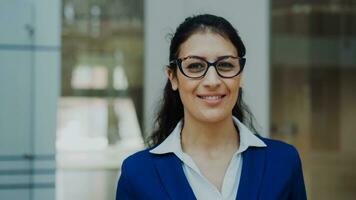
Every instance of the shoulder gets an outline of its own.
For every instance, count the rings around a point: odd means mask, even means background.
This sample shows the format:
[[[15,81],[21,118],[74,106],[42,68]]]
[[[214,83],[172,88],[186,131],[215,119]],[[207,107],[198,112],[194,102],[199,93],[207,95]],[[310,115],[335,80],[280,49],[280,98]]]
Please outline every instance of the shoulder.
[[[128,199],[147,199],[143,196],[151,194],[152,187],[150,186],[155,186],[159,185],[159,180],[157,176],[155,164],[155,160],[158,156],[149,152],[150,149],[146,149],[135,153],[126,158],[123,162],[121,168],[120,176],[117,187],[117,193],[118,199],[122,199],[124,197],[131,197]]]
[[[266,138],[259,136],[259,137],[267,146],[268,151],[271,151],[276,153],[291,154],[295,154],[297,153],[297,149],[292,145],[285,142],[273,139]]]
[[[153,160],[154,155],[149,152],[151,150],[150,148],[148,149],[142,150],[135,153],[129,156],[123,161],[122,168],[130,169],[134,170],[138,170],[152,163],[152,158]]]
[[[136,188],[140,188],[144,187],[141,185],[140,187],[140,184],[145,183],[153,178],[154,173],[155,169],[153,160],[152,156],[155,156],[149,152],[149,149],[145,149],[135,153],[126,158],[123,162],[120,171],[121,173],[119,182],[121,186],[126,185],[125,187],[132,187]]]
[[[266,194],[270,195],[274,192],[283,192],[285,195],[288,190],[288,199],[306,199],[306,193],[304,183],[302,167],[301,162],[298,151],[294,146],[284,142],[276,140],[270,139],[265,138],[258,136],[268,146],[264,148],[264,155],[266,155],[266,164],[264,168],[265,172],[265,180],[269,183],[274,183],[272,184],[266,184],[264,189],[266,190]]]
[[[150,173],[154,168],[156,161],[162,159],[167,158],[167,154],[158,154],[150,153],[149,151],[155,147],[151,147],[137,152],[129,156],[123,161],[121,169],[122,172],[136,173],[138,172],[142,173],[145,172]]]
[[[153,185],[158,185],[160,180],[157,175],[158,175],[157,170],[157,165],[163,162],[158,162],[161,160],[166,161],[170,161],[166,158],[172,158],[171,154],[165,154],[159,155],[148,152],[152,149],[146,149],[135,153],[131,155],[124,160],[122,164],[121,171],[121,178],[123,182],[130,183],[129,186],[143,191],[147,191],[147,184],[144,184],[148,182]]]
[[[297,149],[292,145],[282,141],[271,139],[266,138],[259,136],[259,138],[268,146],[265,148],[268,159],[274,161],[278,163],[280,162],[284,162],[285,164],[298,165],[300,162],[300,157]]]

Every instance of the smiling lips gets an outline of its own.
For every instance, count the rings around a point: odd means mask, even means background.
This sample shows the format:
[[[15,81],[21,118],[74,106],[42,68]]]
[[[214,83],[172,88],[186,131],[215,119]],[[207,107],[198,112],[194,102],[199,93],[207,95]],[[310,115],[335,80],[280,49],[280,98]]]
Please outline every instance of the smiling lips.
[[[222,100],[226,95],[215,94],[213,95],[196,95],[206,103],[210,105],[216,105],[222,102]]]

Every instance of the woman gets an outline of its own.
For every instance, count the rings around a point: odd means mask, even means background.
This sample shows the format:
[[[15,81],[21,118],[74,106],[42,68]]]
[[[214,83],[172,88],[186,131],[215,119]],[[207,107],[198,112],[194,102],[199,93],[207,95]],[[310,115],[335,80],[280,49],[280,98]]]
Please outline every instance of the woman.
[[[209,200],[226,199],[248,200],[253,199],[284,199],[301,200],[306,199],[306,195],[300,159],[296,149],[288,144],[264,138],[254,134],[242,123],[251,118],[242,101],[242,90],[240,86],[241,77],[245,61],[245,47],[236,31],[228,21],[220,17],[205,14],[187,18],[177,29],[171,40],[169,62],[166,72],[168,78],[164,91],[164,96],[161,109],[156,120],[157,127],[149,141],[151,148],[137,153],[126,159],[123,164],[117,190],[117,200],[132,199],[180,199],[184,200],[193,199]]]

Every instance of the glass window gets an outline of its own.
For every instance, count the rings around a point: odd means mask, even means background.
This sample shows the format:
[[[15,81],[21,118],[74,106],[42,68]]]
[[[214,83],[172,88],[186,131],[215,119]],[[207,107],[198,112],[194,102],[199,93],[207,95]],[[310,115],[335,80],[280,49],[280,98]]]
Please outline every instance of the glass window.
[[[271,0],[271,7],[271,99],[272,105],[271,113],[272,131],[270,135],[274,138],[284,140],[295,145],[301,153],[309,199],[353,199],[356,195],[356,173],[354,169],[356,165],[356,136],[355,132],[356,128],[354,113],[356,113],[356,94],[354,90],[356,83],[356,2],[344,0],[323,1],[319,0],[305,1],[297,1]]]
[[[63,0],[62,19],[62,46],[61,97],[59,103],[59,118],[57,138],[57,150],[80,150],[103,149],[111,145],[120,145],[124,142],[142,142],[141,138],[143,82],[143,0],[124,1],[98,0],[87,1]]]

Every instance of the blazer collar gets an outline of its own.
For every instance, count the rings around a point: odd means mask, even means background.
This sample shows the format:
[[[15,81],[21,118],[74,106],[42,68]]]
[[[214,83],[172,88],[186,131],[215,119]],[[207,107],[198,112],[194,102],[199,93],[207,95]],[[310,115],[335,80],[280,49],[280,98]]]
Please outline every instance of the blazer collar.
[[[155,164],[157,172],[162,182],[162,184],[169,195],[170,199],[174,200],[178,200],[182,199],[187,200],[196,200],[195,196],[184,173],[182,166],[182,161],[172,153],[161,155],[156,155],[158,159],[155,159]]]
[[[181,119],[177,124],[175,128],[163,142],[154,148],[149,151],[150,153],[157,154],[173,153],[177,156],[182,160],[184,160],[182,155],[183,153],[181,145],[181,141],[180,137],[181,135],[181,131],[183,127],[183,119]],[[243,123],[239,121],[236,117],[232,116],[233,121],[236,126],[238,127],[239,131],[240,143],[238,151],[238,153],[240,153],[246,150],[247,148],[252,147],[266,147],[267,145],[257,136],[248,129]]]
[[[243,162],[241,176],[236,199],[239,200],[251,199],[252,200],[259,199],[259,196],[261,189],[265,172],[265,168],[267,160],[266,157],[266,148],[259,148],[253,147],[242,153]]]
[[[187,200],[196,199],[182,168],[182,158],[178,152],[181,152],[180,139],[180,134],[182,127],[182,119],[169,136],[159,145],[150,151],[150,153],[155,154],[157,157],[155,166],[163,185],[168,193],[171,199],[185,199]],[[243,165],[239,184],[236,200],[253,199],[258,199],[260,190],[262,183],[266,160],[266,148],[258,148],[267,146],[260,137],[254,134],[242,123],[233,116],[234,124],[238,126],[240,133],[240,152],[242,152]]]
[[[242,153],[243,162],[241,176],[239,186],[237,189],[238,190],[236,200],[243,200],[247,199],[251,200],[255,200],[259,199],[259,195],[261,188],[265,171],[266,160],[266,148],[251,147]],[[158,173],[164,187],[169,195],[171,199],[180,199],[191,200],[196,199],[194,194],[184,173],[182,166],[182,161],[176,156],[172,153],[168,153],[161,155],[156,155],[155,164],[157,172]]]

